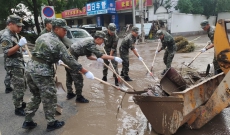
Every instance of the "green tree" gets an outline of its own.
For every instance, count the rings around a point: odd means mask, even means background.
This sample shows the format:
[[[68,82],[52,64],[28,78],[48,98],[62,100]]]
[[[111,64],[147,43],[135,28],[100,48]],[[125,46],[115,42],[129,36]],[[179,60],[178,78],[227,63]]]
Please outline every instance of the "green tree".
[[[191,11],[192,14],[198,14],[203,13],[204,9],[204,7],[202,5],[202,1],[200,0],[192,0],[191,3],[192,3],[192,7],[193,7]],[[194,7],[195,7],[195,8],[194,9]]]
[[[179,0],[177,5],[176,8],[177,9],[181,10],[180,11],[180,12],[185,13],[191,13],[193,9],[193,6],[191,1],[189,0]]]
[[[179,0],[177,5],[178,6],[174,7],[180,10],[180,12],[185,13],[198,14],[202,14],[208,17],[213,15],[216,16],[219,12],[223,12],[230,11],[230,0]]]

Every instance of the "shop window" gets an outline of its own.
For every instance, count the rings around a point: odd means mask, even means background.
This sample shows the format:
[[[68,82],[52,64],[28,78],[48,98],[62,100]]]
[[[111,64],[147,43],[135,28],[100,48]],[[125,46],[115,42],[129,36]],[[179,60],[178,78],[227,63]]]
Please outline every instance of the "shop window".
[[[84,20],[80,19],[78,21],[78,26],[81,25],[83,25],[83,21]]]
[[[87,19],[87,24],[92,24],[92,22],[93,24],[92,19]]]

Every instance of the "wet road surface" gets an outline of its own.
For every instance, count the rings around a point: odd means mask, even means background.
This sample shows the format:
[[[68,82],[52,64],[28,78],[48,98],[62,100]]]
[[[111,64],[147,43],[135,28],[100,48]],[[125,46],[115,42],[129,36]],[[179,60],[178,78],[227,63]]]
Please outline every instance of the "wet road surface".
[[[156,135],[145,117],[142,113],[138,105],[135,104],[132,100],[132,95],[128,94],[124,97],[122,104],[122,110],[121,108],[117,114],[117,111],[124,93],[109,86],[103,84],[95,80],[90,80],[84,77],[85,78],[84,82],[83,95],[91,101],[88,104],[76,103],[74,99],[70,100],[66,100],[66,94],[58,94],[58,102],[63,105],[63,114],[56,117],[59,120],[64,120],[67,124],[62,128],[48,133],[45,131],[46,127],[46,122],[42,108],[42,103],[33,120],[38,123],[38,127],[29,131],[21,128],[24,118],[22,117],[15,116],[13,110],[12,95],[4,93],[4,84],[3,82],[5,74],[2,57],[0,57],[1,66],[0,77],[1,84],[0,99],[1,103],[0,110],[1,117],[0,118],[0,132],[2,135],[27,134],[48,134],[53,135],[57,134],[64,135],[76,135],[74,134],[84,135]],[[160,74],[165,67],[163,60],[164,51],[161,51],[157,56],[154,65],[154,74],[159,80],[157,82],[148,75],[146,75],[147,70],[140,60],[130,51],[130,70],[129,75],[135,81],[127,82],[137,90],[143,90],[149,86],[147,85],[153,85],[159,82],[161,76]],[[220,135],[225,135],[230,134],[229,108],[227,108],[199,130],[192,130],[186,127],[181,127],[175,135]],[[182,61],[189,63],[193,58],[206,43],[208,39],[206,35],[202,35],[202,37],[195,41],[196,49],[193,53],[177,53],[174,58],[172,65],[175,69],[180,70]],[[152,42],[137,45],[138,52],[144,60],[145,64],[150,68],[152,63],[155,51],[157,47],[157,42],[152,41]],[[213,48],[202,54],[191,65],[199,71],[205,71],[207,64],[211,63],[213,58]],[[101,79],[103,77],[102,72],[102,66],[96,66],[95,62],[89,60],[85,57],[81,57],[79,61],[83,66],[85,68],[91,71],[97,77]],[[58,80],[62,83],[65,89],[65,68],[58,66]],[[114,80],[112,76],[112,72],[108,71],[108,82],[114,84]],[[28,89],[25,96],[25,101],[29,101],[30,94]],[[196,36],[192,36],[187,38],[190,40],[196,38]],[[119,73],[121,70],[121,65],[119,65]],[[127,90],[132,91],[132,88]]]

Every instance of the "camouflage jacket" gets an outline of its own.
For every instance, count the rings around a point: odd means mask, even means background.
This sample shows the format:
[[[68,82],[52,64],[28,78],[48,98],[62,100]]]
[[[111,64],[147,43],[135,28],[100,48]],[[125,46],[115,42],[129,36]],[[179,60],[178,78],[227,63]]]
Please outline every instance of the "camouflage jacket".
[[[88,57],[92,55],[92,53],[96,55],[97,58],[99,58],[104,54],[102,53],[101,53],[99,49],[96,48],[96,45],[93,39],[84,39],[78,42],[73,43],[69,49],[70,52],[77,60],[79,56],[86,56]]]
[[[43,34],[50,32],[45,28],[44,28],[39,35],[40,36]]]
[[[42,63],[35,60],[32,60],[27,63],[27,67],[26,69],[27,71],[38,75],[45,76],[53,76],[54,72],[53,69],[52,64],[58,62],[60,59],[72,69],[78,71],[82,69],[82,66],[79,64],[77,62],[74,58],[68,51],[65,46],[61,41],[58,36],[54,33],[53,32],[49,32],[38,37],[38,38],[35,42],[35,46],[33,51],[31,52],[32,56],[43,61]]]
[[[3,34],[5,30],[6,29],[4,29],[0,31],[0,39]]]
[[[212,43],[214,42],[214,36],[215,30],[215,26],[210,26],[209,30],[206,32],[208,32],[208,36]]]
[[[161,49],[165,49],[167,46],[167,50],[172,53],[175,53],[177,49],[177,48],[175,44],[174,38],[167,32],[164,32],[164,37],[165,38],[161,39],[162,45]]]
[[[10,66],[20,68],[24,68],[24,61],[22,53],[22,49],[20,48],[17,52],[10,56],[7,56],[9,49],[10,49],[16,45],[17,45],[19,40],[19,36],[15,33],[13,33],[7,28],[6,28],[2,35],[0,39],[0,44],[1,44],[4,55],[4,58],[5,66]]]
[[[120,48],[119,48],[122,53],[129,53],[129,47],[131,50],[135,49],[135,43],[137,39],[138,38],[134,37],[131,33],[129,34],[125,37],[121,43],[121,44]]]
[[[115,53],[117,51],[117,47],[118,39],[119,39],[116,33],[115,34],[111,36],[108,32],[108,30],[104,31],[103,31],[106,35],[107,40],[105,41],[104,42],[105,45],[104,48],[106,51],[108,55],[110,55],[110,51],[113,50]]]

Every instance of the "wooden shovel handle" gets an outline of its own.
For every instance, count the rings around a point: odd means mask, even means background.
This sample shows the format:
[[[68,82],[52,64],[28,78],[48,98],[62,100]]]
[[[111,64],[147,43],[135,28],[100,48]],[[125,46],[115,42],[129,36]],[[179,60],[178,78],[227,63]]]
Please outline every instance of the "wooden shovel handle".
[[[94,79],[99,81],[104,84],[111,86],[119,90],[122,90],[120,88],[114,85],[104,81],[96,77],[94,77]]]
[[[112,66],[113,69],[112,69],[107,65],[104,63],[104,65],[112,71],[117,77],[118,79],[118,77],[127,85],[133,90],[135,91],[133,87],[128,83],[119,75],[117,74],[111,62],[112,61],[109,61],[111,66]],[[107,56],[107,53],[103,47],[104,54],[105,53]]]
[[[94,79],[99,81],[105,84],[113,87],[119,90],[120,90],[120,88],[116,86],[102,80],[96,77],[94,77]],[[59,64],[69,69],[71,69],[69,66],[63,63]]]
[[[152,74],[149,69],[146,65],[142,59],[143,66],[144,65],[150,74],[152,75]]]
[[[188,65],[189,67],[191,64],[202,52],[199,52]],[[208,46],[209,44],[208,42],[204,48]]]
[[[26,43],[25,48],[26,49],[28,53],[30,58],[32,57],[31,53]]]
[[[152,63],[152,67],[150,68],[152,68],[156,57],[156,53],[155,52],[154,58]],[[160,40],[158,43],[157,49],[155,50],[158,50],[160,44]]]

